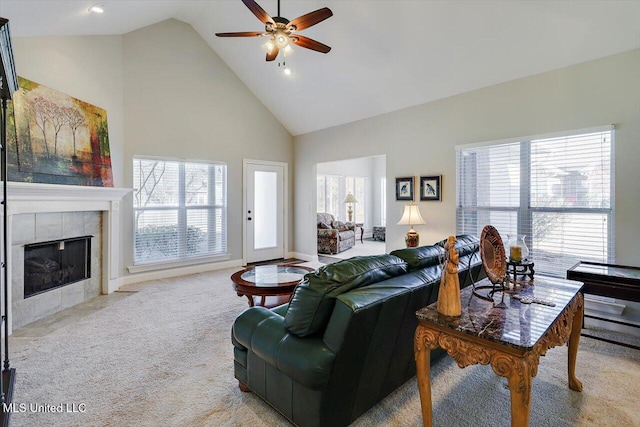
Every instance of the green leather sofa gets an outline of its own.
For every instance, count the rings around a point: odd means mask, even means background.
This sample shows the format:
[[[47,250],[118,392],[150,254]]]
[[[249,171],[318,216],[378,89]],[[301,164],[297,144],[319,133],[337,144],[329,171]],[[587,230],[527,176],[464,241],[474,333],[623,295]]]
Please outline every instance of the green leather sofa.
[[[232,330],[232,340],[234,347],[234,373],[242,388],[249,388],[297,426],[346,426],[415,375],[413,336],[417,323],[415,311],[436,301],[441,273],[440,261],[444,251],[441,243],[436,245],[395,251],[388,255],[353,258],[325,266],[306,276],[297,287],[289,303],[270,310],[262,307],[250,307],[235,320]],[[473,278],[483,277],[476,236],[458,236],[457,247],[460,253],[459,267],[461,287],[471,284],[467,268],[471,266]],[[431,354],[432,364],[444,354],[439,348]]]

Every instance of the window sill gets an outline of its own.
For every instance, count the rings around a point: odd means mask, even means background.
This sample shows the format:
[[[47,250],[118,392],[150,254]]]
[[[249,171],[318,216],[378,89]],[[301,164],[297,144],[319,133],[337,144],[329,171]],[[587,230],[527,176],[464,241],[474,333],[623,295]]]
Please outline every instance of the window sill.
[[[142,273],[144,272],[190,266],[214,262],[225,261],[231,259],[231,254],[221,254],[223,255],[218,255],[202,257],[173,261],[166,261],[130,266],[126,267],[130,274]]]

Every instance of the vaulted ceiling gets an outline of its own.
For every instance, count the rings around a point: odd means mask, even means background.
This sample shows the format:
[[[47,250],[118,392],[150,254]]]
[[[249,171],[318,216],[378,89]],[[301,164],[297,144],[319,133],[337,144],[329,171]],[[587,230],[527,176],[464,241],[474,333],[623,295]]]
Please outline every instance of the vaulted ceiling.
[[[485,0],[435,1],[285,0],[281,0],[281,15],[290,19],[325,6],[333,11],[334,17],[304,31],[305,35],[333,47],[327,55],[300,48],[286,60],[295,73],[291,78],[283,75],[276,62],[266,63],[261,38],[216,38],[213,33],[235,31],[262,31],[264,27],[240,0],[199,1],[115,0],[0,0],[0,16],[10,19],[13,36],[122,34],[172,17],[190,23],[235,73],[293,135],[301,134],[350,122],[469,91],[640,47],[640,1],[493,1]],[[277,0],[256,0],[269,14],[276,16]],[[101,15],[90,14],[87,9],[94,4],[104,5],[105,13]]]

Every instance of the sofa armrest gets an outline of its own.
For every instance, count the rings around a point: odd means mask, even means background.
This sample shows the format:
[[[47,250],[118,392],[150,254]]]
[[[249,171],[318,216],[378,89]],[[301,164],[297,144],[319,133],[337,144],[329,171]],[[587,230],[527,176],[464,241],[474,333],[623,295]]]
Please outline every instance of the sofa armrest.
[[[318,229],[318,233],[317,234],[318,238],[328,238],[337,239],[338,231],[339,230],[333,229]]]
[[[232,329],[232,338],[234,345],[239,346],[244,349],[251,348],[251,340],[255,331],[260,325],[260,324],[268,319],[278,315],[270,310],[263,307],[254,307],[246,310],[238,316],[234,322]]]
[[[329,379],[335,357],[334,353],[329,350],[320,337],[312,337],[300,338],[289,333],[284,326],[284,317],[263,307],[253,307],[242,313],[236,320],[233,327],[233,341],[236,346],[240,345],[250,350],[263,360],[306,387],[315,390],[319,390],[325,387]]]

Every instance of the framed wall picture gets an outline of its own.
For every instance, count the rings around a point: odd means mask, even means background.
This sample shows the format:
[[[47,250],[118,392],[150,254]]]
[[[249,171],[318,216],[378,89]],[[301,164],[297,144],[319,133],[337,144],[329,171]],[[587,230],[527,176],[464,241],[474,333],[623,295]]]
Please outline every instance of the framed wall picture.
[[[434,176],[420,176],[420,201],[441,201],[441,175]]]
[[[396,201],[414,201],[414,177],[403,177],[401,178],[396,178]]]

